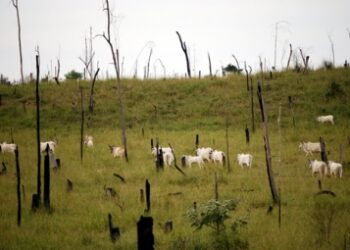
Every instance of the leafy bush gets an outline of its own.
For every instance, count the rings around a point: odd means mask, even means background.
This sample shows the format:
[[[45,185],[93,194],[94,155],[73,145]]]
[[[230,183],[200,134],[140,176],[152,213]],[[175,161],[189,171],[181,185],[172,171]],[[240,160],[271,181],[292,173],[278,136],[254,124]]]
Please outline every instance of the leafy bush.
[[[65,73],[65,78],[68,80],[77,80],[82,78],[82,74],[79,72],[74,71],[76,70],[71,70],[71,71],[66,74]]]
[[[336,97],[344,95],[345,93],[341,85],[337,83],[334,80],[328,87],[326,91],[325,97],[326,96],[328,98]]]

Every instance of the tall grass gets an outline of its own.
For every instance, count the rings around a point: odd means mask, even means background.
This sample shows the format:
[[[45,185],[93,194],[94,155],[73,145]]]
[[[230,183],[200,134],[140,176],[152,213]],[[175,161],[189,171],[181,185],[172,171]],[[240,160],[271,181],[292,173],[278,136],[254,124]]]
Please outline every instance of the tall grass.
[[[349,125],[350,111],[348,97],[350,93],[349,70],[315,71],[303,76],[291,72],[279,73],[271,80],[265,80],[263,88],[269,118],[271,150],[276,184],[281,189],[282,203],[282,226],[279,230],[277,206],[267,214],[271,200],[266,171],[261,130],[259,126],[252,136],[250,145],[246,145],[244,131],[246,123],[250,126],[249,100],[244,77],[237,76],[212,81],[208,79],[196,80],[138,81],[124,80],[130,162],[112,158],[107,145],[120,145],[117,111],[117,100],[113,82],[97,82],[96,87],[96,108],[86,130],[94,136],[95,148],[85,150],[83,166],[80,162],[79,105],[79,83],[65,82],[60,86],[48,84],[41,84],[42,104],[42,140],[54,138],[58,140],[57,154],[62,163],[61,170],[51,173],[51,192],[52,214],[41,210],[36,213],[30,212],[31,196],[36,190],[35,120],[34,85],[23,85],[15,87],[0,86],[3,102],[0,108],[1,125],[0,130],[0,141],[10,141],[10,129],[13,128],[15,141],[19,146],[22,182],[25,187],[25,197],[23,208],[22,226],[18,228],[16,224],[16,184],[14,156],[1,153],[0,160],[8,164],[7,174],[0,176],[0,249],[136,249],[136,223],[146,207],[139,200],[139,194],[147,178],[151,184],[151,202],[156,249],[218,249],[222,248],[235,249],[234,232],[230,227],[237,218],[247,218],[249,224],[239,230],[239,238],[247,241],[250,249],[339,249],[343,247],[344,235],[349,233],[350,209],[349,175],[350,148],[346,143],[346,137],[350,134]],[[181,154],[194,154],[195,134],[200,134],[200,145],[226,150],[225,119],[228,114],[229,120],[230,157],[233,171],[229,173],[222,166],[207,164],[203,170],[197,168],[185,169],[185,177],[172,167],[157,173],[154,160],[150,153],[150,138],[157,138],[164,147],[170,142],[174,148],[179,164]],[[185,214],[194,202],[203,203],[214,197],[213,180],[214,172],[218,175],[220,199],[240,199],[237,208],[226,223],[226,238],[219,239],[207,228],[195,232]],[[312,177],[307,165],[309,159],[297,149],[301,140],[317,141],[320,135],[325,139],[330,160],[339,160],[339,145],[344,144],[344,175],[342,179],[322,178],[323,187],[336,193],[336,197],[319,197],[314,194],[318,192],[317,178]],[[121,229],[121,237],[114,245],[109,238],[107,214],[112,212],[114,223]],[[236,153],[249,152],[254,156],[252,169],[241,169],[236,162]],[[331,112],[335,117],[335,125],[317,124],[314,117]],[[325,95],[333,81],[340,85],[345,95],[333,98]],[[295,103],[296,128],[294,130],[288,106],[288,95],[292,95]],[[282,104],[282,136],[280,145],[277,129],[278,106]],[[162,226],[169,219],[173,220],[174,232],[164,234]],[[104,190],[105,185],[115,188],[118,195],[114,198],[107,196]],[[74,182],[73,191],[68,193],[65,188],[67,178]],[[127,183],[121,183],[112,173],[117,173],[125,177]],[[257,106],[257,125],[260,120],[260,114]],[[83,88],[88,88],[88,83],[81,82]],[[277,163],[280,150],[282,163]],[[328,222],[331,226],[329,232],[325,229]],[[179,191],[180,195],[167,195]],[[25,101],[25,111],[20,101]],[[145,138],[141,133],[141,127],[145,132]]]

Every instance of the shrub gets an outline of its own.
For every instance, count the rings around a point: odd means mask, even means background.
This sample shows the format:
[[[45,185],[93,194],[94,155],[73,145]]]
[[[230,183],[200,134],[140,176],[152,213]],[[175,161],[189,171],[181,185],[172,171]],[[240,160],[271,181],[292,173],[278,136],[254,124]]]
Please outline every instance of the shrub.
[[[329,98],[341,96],[343,96],[345,93],[341,85],[337,83],[334,80],[328,87],[325,94],[326,97]]]
[[[78,72],[74,71],[76,70],[71,70],[71,71],[66,74],[65,73],[65,78],[68,80],[77,80],[82,78],[82,74]]]

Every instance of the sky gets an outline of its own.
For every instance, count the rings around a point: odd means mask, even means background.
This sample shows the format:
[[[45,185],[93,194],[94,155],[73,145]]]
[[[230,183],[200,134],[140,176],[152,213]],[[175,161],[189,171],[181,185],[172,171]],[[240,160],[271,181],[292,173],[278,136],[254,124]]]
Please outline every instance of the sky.
[[[120,52],[120,60],[123,61],[122,75],[126,77],[134,75],[136,60],[138,77],[142,78],[151,47],[153,51],[150,66],[150,77],[161,77],[163,73],[158,58],[165,64],[167,76],[184,76],[186,72],[185,58],[175,31],[179,31],[188,48],[190,56],[192,75],[197,75],[200,70],[203,76],[209,74],[208,53],[211,57],[213,72],[221,72],[220,68],[230,63],[235,64],[232,54],[234,54],[243,68],[244,61],[257,71],[260,56],[268,69],[274,65],[276,25],[278,23],[276,59],[276,66],[278,70],[286,67],[290,42],[296,52],[301,48],[305,55],[310,55],[310,66],[317,69],[324,60],[332,61],[331,40],[334,45],[335,65],[343,65],[346,59],[350,62],[350,18],[349,14],[350,4],[349,0],[225,0],[110,0],[111,9],[113,13],[112,36]],[[100,78],[113,75],[112,56],[106,41],[98,35],[106,31],[106,15],[103,10],[104,0],[18,0],[21,20],[24,73],[25,77],[35,70],[35,48],[39,45],[41,77],[53,71],[58,57],[60,61],[62,78],[69,70],[83,71],[84,65],[78,58],[84,56],[85,37],[89,35],[90,26],[93,31],[94,65],[101,68]],[[12,81],[20,79],[19,56],[16,12],[10,0],[0,0],[0,73],[7,77]]]

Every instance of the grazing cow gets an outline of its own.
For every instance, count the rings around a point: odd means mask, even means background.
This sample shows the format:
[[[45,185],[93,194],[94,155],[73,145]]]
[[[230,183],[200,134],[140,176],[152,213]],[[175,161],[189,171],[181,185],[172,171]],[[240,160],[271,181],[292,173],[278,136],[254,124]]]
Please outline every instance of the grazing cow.
[[[239,165],[243,168],[244,166],[249,167],[251,167],[252,163],[253,157],[251,154],[247,154],[241,153],[243,154],[237,154],[237,160]]]
[[[111,151],[111,153],[114,158],[118,157],[119,158],[123,158],[125,155],[125,151],[124,147],[120,147],[114,146],[109,145],[109,147]]]
[[[13,143],[9,144],[5,142],[1,143],[0,144],[0,152],[5,153],[14,153],[17,147],[17,145]]]
[[[332,176],[339,177],[337,178],[342,178],[343,168],[342,164],[332,161],[329,161],[328,164],[330,172],[329,174]]]
[[[174,154],[171,152],[163,152],[163,158],[165,166],[171,166],[173,163],[175,159]]]
[[[158,150],[162,149],[163,154],[168,153],[172,153],[172,149],[169,147],[163,147],[159,146],[158,149]],[[154,146],[151,150],[152,155],[156,156],[157,154],[157,148],[155,147]]]
[[[209,162],[211,161],[211,155],[213,151],[213,149],[209,147],[203,147],[201,148],[197,148],[195,151],[197,156],[203,157],[202,158],[203,160]]]
[[[328,123],[334,124],[334,119],[333,115],[326,115],[324,116],[318,116],[316,119],[317,121],[321,123],[325,123],[330,122]]]
[[[326,175],[328,171],[327,170],[327,166],[326,162],[322,161],[314,160],[309,162],[309,167],[310,167],[312,171],[312,175],[314,176],[318,173],[321,178],[324,175]]]
[[[200,156],[193,156],[183,155],[181,158],[182,165],[183,167],[187,166],[192,167],[192,165],[193,163],[198,164],[199,167],[202,168],[202,166],[204,163],[203,158]]]
[[[301,142],[299,145],[299,149],[303,150],[306,154],[306,156],[311,155],[314,153],[321,152],[321,144],[318,142],[315,143],[311,142]]]
[[[225,165],[226,159],[225,153],[222,151],[217,150],[213,150],[211,154],[211,159],[214,163],[218,163],[217,162],[221,164],[221,165]]]
[[[84,139],[84,144],[88,146],[87,147],[91,148],[92,146],[93,148],[93,137],[88,135],[86,135]]]
[[[45,152],[45,151],[47,147],[48,144],[50,150],[54,153],[55,151],[56,143],[53,141],[48,141],[46,142],[40,142],[40,148],[41,152]]]

